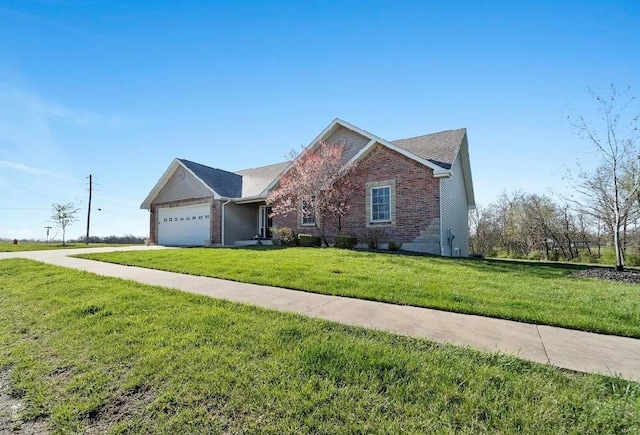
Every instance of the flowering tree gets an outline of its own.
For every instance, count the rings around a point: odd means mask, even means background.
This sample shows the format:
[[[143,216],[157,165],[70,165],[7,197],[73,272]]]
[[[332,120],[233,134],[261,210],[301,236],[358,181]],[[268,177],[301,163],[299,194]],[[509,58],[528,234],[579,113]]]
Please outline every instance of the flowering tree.
[[[313,225],[318,231],[323,242],[328,246],[327,233],[330,223],[335,223],[339,235],[342,225],[342,220],[349,208],[349,199],[355,187],[354,183],[349,174],[352,170],[352,166],[344,163],[344,154],[345,144],[328,144],[324,142],[319,142],[316,147],[307,148],[300,153],[291,152],[291,160],[292,166],[280,176],[278,187],[271,192],[267,198],[267,204],[271,205],[273,215],[287,215],[291,213],[300,213],[309,225]]]

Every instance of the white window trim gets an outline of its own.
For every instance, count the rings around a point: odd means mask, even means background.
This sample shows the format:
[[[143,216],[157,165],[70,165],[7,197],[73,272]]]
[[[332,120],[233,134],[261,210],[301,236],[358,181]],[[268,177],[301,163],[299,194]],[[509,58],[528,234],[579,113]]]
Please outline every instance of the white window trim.
[[[390,185],[372,186],[369,189],[370,213],[369,222],[374,224],[387,223],[392,223],[392,186]],[[388,206],[388,211],[389,219],[374,219],[373,214],[374,216],[373,203],[373,191],[380,189],[388,189],[388,195],[389,199]]]
[[[366,227],[371,228],[381,226],[392,226],[396,225],[396,210],[397,204],[396,191],[397,179],[387,179],[383,180],[369,181],[365,183],[365,213],[364,218],[366,222]],[[372,188],[380,188],[383,187],[390,187],[390,220],[384,220],[372,221],[373,214],[372,199]]]
[[[300,208],[300,226],[303,227],[315,227],[316,225],[316,220],[315,216],[304,216],[303,210],[304,208],[304,200],[303,203]],[[305,219],[311,221],[309,222],[305,222]]]
[[[301,216],[300,226],[305,227],[315,227],[315,218],[311,216],[307,217],[303,216]],[[309,220],[311,221],[306,222],[305,223],[305,219]]]

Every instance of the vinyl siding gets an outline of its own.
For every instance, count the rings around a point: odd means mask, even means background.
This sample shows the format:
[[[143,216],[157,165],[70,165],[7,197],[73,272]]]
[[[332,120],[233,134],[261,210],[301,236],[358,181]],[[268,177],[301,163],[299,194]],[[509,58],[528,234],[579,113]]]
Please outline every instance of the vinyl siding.
[[[441,179],[441,196],[440,196],[441,208],[442,255],[451,256],[455,255],[455,248],[460,248],[460,255],[465,257],[469,255],[469,233],[467,197],[465,187],[463,171],[459,155],[451,169],[453,174],[452,178]],[[455,236],[451,247],[448,240],[448,230],[452,230]]]
[[[214,194],[209,190],[197,179],[186,170],[180,167],[172,174],[172,175],[168,181],[153,201],[153,203],[162,203],[183,200],[189,198],[211,197]],[[179,173],[184,170],[185,175],[184,179],[179,179]]]
[[[232,245],[235,241],[244,240],[250,240],[258,231],[258,204],[239,204],[229,203],[224,207],[225,219],[225,232],[224,239],[225,245]]]
[[[332,144],[344,140],[346,144],[344,152],[344,158],[345,162],[349,160],[359,152],[370,140],[367,137],[341,126],[324,141],[328,144]]]

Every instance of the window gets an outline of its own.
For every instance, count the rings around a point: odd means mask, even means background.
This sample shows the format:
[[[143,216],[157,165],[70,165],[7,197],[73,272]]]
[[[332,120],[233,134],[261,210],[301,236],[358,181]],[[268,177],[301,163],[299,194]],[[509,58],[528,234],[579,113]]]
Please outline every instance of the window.
[[[371,187],[371,222],[391,222],[391,186],[382,186],[380,187]]]
[[[311,211],[309,205],[306,200],[302,202],[301,211],[301,222],[302,226],[314,226],[315,224],[315,216],[312,215],[312,209]]]

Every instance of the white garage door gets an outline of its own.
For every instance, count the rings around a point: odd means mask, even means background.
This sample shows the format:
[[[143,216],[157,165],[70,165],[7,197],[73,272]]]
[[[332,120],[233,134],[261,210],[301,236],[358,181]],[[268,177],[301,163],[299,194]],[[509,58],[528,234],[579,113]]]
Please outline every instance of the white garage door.
[[[206,240],[210,239],[210,204],[199,204],[199,205],[158,209],[158,244],[170,246],[203,246]]]

